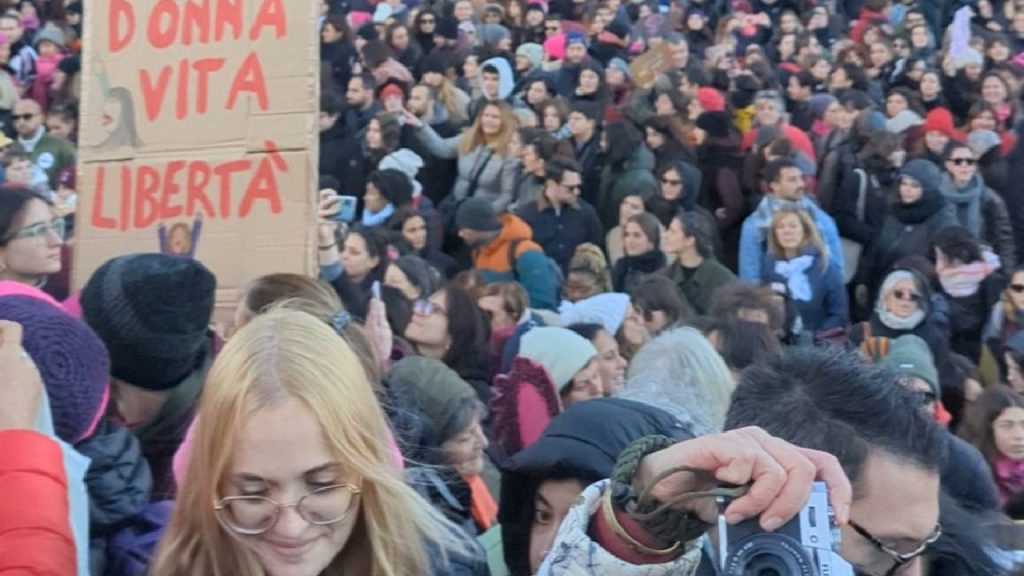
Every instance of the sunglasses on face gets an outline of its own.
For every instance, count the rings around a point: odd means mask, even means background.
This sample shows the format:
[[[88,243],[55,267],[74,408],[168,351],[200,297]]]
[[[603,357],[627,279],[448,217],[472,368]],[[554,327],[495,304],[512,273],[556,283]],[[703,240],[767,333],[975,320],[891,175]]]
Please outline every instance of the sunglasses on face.
[[[911,301],[916,303],[921,301],[922,296],[914,292],[901,289],[897,289],[893,291],[894,297],[902,301]]]
[[[1009,284],[1009,288],[1012,292],[1020,294],[1024,292],[1024,285],[1018,284],[1011,284],[1010,286]]]
[[[976,164],[976,160],[972,158],[952,158],[948,161],[953,164],[959,166],[972,166]]]
[[[36,114],[33,114],[29,114],[13,115],[12,118],[16,121],[28,121],[36,117]]]

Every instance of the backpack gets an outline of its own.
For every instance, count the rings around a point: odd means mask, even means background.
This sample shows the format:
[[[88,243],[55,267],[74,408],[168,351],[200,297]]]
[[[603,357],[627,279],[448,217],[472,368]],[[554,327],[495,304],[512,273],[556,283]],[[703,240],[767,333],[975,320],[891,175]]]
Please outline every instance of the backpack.
[[[560,266],[556,262],[541,251],[544,256],[551,275],[555,282],[555,296],[556,302],[562,300],[563,289],[565,281],[565,277]],[[527,240],[522,239],[515,239],[510,244],[508,254],[508,260],[511,266],[513,273],[517,274],[518,253],[517,250],[521,243]]]

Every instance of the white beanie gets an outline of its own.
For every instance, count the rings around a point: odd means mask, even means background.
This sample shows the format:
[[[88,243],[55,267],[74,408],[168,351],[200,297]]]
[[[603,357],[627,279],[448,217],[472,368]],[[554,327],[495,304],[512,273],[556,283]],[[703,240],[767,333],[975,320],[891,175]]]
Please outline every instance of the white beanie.
[[[562,325],[567,326],[583,323],[596,323],[601,325],[610,335],[615,336],[623,323],[629,308],[630,300],[628,294],[618,293],[602,293],[574,303],[563,300],[559,307],[559,313]]]
[[[531,360],[544,367],[553,381],[556,393],[560,393],[570,384],[577,373],[585,367],[590,360],[597,356],[597,350],[588,340],[566,328],[554,327],[535,327],[522,336],[519,352],[519,356]]]
[[[408,179],[413,188],[413,197],[419,197],[422,191],[422,186],[416,178],[420,169],[424,166],[424,162],[420,156],[414,152],[406,148],[400,148],[382,158],[378,165],[378,170],[391,169],[397,170],[403,173]]]

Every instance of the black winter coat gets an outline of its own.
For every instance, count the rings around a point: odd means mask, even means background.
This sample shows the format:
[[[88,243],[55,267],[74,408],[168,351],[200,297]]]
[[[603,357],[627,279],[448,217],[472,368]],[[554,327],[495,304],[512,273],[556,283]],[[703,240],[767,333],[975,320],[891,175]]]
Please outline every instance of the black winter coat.
[[[411,125],[407,124],[402,127],[399,147],[409,149],[418,155],[423,161],[423,166],[419,171],[416,178],[423,187],[423,194],[432,201],[435,206],[439,205],[443,198],[449,194],[454,186],[458,171],[456,159],[441,158],[431,152],[421,139],[416,136],[415,130]],[[450,121],[430,125],[438,135],[444,139],[457,135],[459,131]]]
[[[987,276],[973,296],[955,297],[944,294],[950,308],[951,346],[952,351],[968,358],[977,365],[981,354],[982,334],[994,304],[999,302],[1006,283],[1006,277],[998,271]]]
[[[881,283],[884,274],[895,262],[904,257],[914,255],[930,257],[932,253],[932,239],[941,228],[956,224],[955,214],[944,198],[936,191],[929,191],[919,200],[911,205],[896,203],[890,206],[889,211],[884,220],[875,245],[868,257],[871,263],[867,269],[869,276],[865,279],[873,284]]]

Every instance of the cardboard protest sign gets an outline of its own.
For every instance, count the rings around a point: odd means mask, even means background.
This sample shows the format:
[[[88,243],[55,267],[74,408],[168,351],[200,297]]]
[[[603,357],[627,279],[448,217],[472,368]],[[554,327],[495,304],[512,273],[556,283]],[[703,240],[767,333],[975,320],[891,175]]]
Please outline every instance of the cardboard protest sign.
[[[218,309],[233,306],[244,283],[268,272],[314,273],[315,269],[315,189],[317,181],[319,42],[316,26],[320,0],[103,0],[85,12],[79,194],[73,275],[75,289],[81,288],[96,268],[111,257],[134,252],[162,252],[200,259],[218,278]]]
[[[634,83],[642,89],[650,89],[654,84],[658,75],[672,68],[672,53],[671,46],[665,43],[660,43],[634,59],[630,66],[630,70]]]

